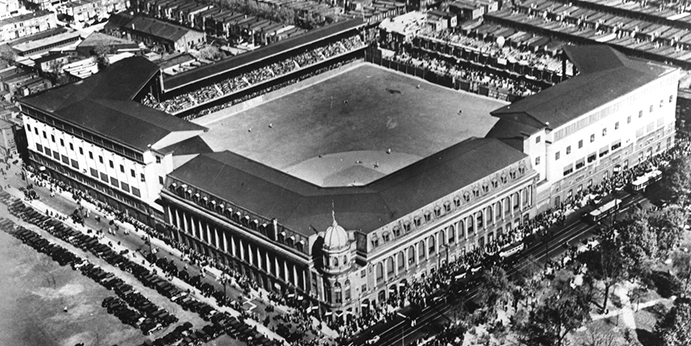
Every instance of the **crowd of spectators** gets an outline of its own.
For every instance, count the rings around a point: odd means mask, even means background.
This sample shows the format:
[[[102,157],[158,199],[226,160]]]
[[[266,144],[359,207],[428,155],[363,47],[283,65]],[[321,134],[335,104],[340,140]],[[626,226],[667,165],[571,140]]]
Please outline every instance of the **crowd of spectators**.
[[[475,37],[466,36],[460,33],[448,31],[436,31],[434,32],[427,32],[419,36],[422,38],[430,38],[446,42],[464,48],[477,51],[484,55],[499,59],[505,59],[509,61],[541,69],[549,70],[561,75],[562,69],[562,60],[557,58],[546,52],[534,52],[528,49],[522,49],[513,47],[506,42],[500,46],[495,40],[488,41]],[[567,61],[568,66],[567,71],[573,70],[570,67],[571,63]]]
[[[189,109],[205,103],[226,97],[242,90],[287,74],[299,69],[304,68],[346,53],[364,46],[364,42],[358,34],[301,53],[297,55],[238,75],[188,93],[182,94],[160,102],[156,100],[152,94],[147,94],[141,101],[144,105],[170,113],[175,113]]]
[[[191,120],[232,106],[241,103],[259,96],[295,83],[325,72],[348,64],[357,59],[355,58],[332,64],[292,79],[276,84],[270,84],[265,88],[258,90],[239,98],[233,99],[227,102],[202,109],[185,117],[186,120]]]
[[[499,234],[496,239],[483,247],[479,247],[443,265],[437,270],[416,278],[396,292],[392,292],[387,300],[367,307],[367,312],[346,321],[335,319],[329,321],[329,325],[343,336],[350,336],[382,320],[394,318],[398,308],[411,304],[423,307],[428,305],[451,285],[457,275],[479,268],[488,258],[495,257],[500,248],[523,241],[528,236],[549,231],[552,226],[563,224],[570,213],[584,206],[583,200],[590,201],[609,194],[619,187],[626,186],[639,176],[652,169],[664,166],[671,161],[691,154],[691,141],[678,132],[675,148],[644,160],[634,167],[624,169],[608,177],[597,185],[589,186],[563,202],[561,206],[544,212],[503,234]],[[107,213],[120,222],[130,222],[137,228],[144,231],[151,237],[159,238],[182,252],[186,261],[202,268],[208,266],[216,267],[231,277],[232,283],[238,287],[248,296],[259,288],[255,282],[243,274],[211,257],[199,253],[185,244],[175,240],[165,233],[155,230],[95,199],[88,194],[50,178],[50,183],[58,189],[70,192],[77,203],[84,199],[98,206],[99,210]],[[299,330],[310,330],[317,333],[318,328],[312,325],[310,315],[319,315],[306,308],[307,300],[294,294],[288,298],[289,292],[269,294],[268,298],[276,303],[294,308],[290,315],[282,322],[295,324]],[[318,345],[320,341],[296,341],[295,345]]]
[[[501,76],[488,70],[476,68],[465,67],[424,54],[411,54],[404,52],[392,56],[393,61],[410,66],[428,70],[443,76],[449,76],[453,77],[457,80],[466,81],[476,85],[474,89],[471,85],[471,90],[476,90],[478,85],[491,88],[508,90],[508,93],[519,96],[527,96],[539,92],[541,88],[533,84],[520,80]]]
[[[691,154],[691,141],[683,138],[678,138],[675,148],[643,161],[638,165],[622,171],[605,179],[599,184],[591,186],[563,202],[560,208],[550,209],[523,223],[509,232],[498,236],[492,243],[487,244],[484,248],[478,247],[453,261],[443,265],[437,270],[414,280],[397,292],[392,292],[388,300],[370,308],[370,312],[348,322],[336,321],[331,322],[331,327],[338,330],[342,336],[352,335],[384,319],[394,319],[397,308],[412,304],[422,307],[428,306],[453,283],[455,276],[479,268],[491,258],[496,258],[498,250],[513,243],[522,242],[526,237],[543,232],[549,232],[552,226],[564,224],[567,215],[584,206],[582,200],[592,201],[596,198],[611,194],[617,186],[624,186],[630,183],[637,177],[654,168],[663,166],[674,159]],[[550,268],[557,269],[564,261],[556,261],[550,262]]]

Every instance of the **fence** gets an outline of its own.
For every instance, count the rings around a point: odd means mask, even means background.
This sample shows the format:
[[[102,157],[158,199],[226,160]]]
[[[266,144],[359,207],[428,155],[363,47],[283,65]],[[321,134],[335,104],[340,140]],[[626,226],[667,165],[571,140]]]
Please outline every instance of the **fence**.
[[[495,88],[487,85],[481,84],[477,82],[459,79],[449,75],[442,75],[429,70],[390,60],[382,57],[376,52],[367,52],[375,54],[367,54],[366,59],[368,62],[423,79],[433,83],[458,90],[461,90],[505,101],[512,102],[521,97],[519,95],[511,94],[508,90]]]

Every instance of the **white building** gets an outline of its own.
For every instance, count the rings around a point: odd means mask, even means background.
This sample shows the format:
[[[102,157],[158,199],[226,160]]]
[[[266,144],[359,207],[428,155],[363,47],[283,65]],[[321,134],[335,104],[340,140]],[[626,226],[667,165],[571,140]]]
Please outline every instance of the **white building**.
[[[572,196],[622,169],[634,166],[646,158],[671,148],[674,144],[676,99],[680,70],[650,62],[628,58],[610,47],[603,46],[568,46],[564,48],[567,55],[580,72],[577,76],[491,113],[501,119],[487,136],[502,139],[530,156],[534,168],[539,173],[536,202],[539,210],[559,206]]]
[[[109,68],[87,79],[29,97],[21,99],[20,103],[32,165],[45,173],[70,185],[89,192],[92,196],[143,222],[152,223],[151,217],[162,217],[162,207],[154,202],[158,197],[166,175],[178,165],[193,157],[185,154],[190,150],[197,153],[211,150],[197,137],[205,128],[132,101],[154,79],[160,76],[158,66],[141,57],[134,57],[114,64]]]

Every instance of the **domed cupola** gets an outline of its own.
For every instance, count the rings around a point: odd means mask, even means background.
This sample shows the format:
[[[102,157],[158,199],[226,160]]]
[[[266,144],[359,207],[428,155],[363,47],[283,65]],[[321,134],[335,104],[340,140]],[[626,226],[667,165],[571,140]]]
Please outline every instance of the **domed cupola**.
[[[350,242],[348,234],[346,230],[338,224],[335,218],[335,213],[332,212],[333,223],[323,234],[324,241],[322,246],[323,264],[323,270],[330,274],[338,274],[348,270],[351,268]]]
[[[349,239],[348,234],[343,227],[338,224],[335,218],[335,214],[332,213],[333,218],[333,222],[331,226],[325,231],[324,235],[323,250],[330,252],[337,252],[345,248],[349,247]]]

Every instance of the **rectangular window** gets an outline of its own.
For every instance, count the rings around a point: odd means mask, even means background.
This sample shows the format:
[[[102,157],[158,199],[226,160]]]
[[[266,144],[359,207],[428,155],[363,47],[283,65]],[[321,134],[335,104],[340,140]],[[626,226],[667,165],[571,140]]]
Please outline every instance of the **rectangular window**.
[[[140,175],[140,180],[143,182],[145,182],[145,176],[142,172]]]
[[[595,136],[596,135],[592,134],[591,133],[590,140],[591,143],[595,141]]]
[[[39,135],[38,128],[34,128],[34,131],[36,135]]]
[[[112,177],[110,177],[110,181],[111,185],[116,186],[114,187],[119,187],[119,182],[116,178]]]
[[[62,162],[65,164],[69,164],[69,158],[67,156],[63,155],[61,155]]]
[[[566,154],[569,155],[571,152],[571,146],[567,146],[566,150]]]
[[[69,161],[71,162],[71,166],[76,169],[79,169],[79,166],[77,161],[72,159]]]
[[[615,125],[615,130],[618,130],[619,128],[619,122],[616,122]]]
[[[540,158],[539,156],[535,158],[535,165],[539,165],[540,163]]]
[[[161,163],[161,157],[156,156],[156,163],[159,164]]]
[[[649,113],[652,113],[654,108],[653,104],[652,106],[651,104],[649,108]]]
[[[100,172],[100,174],[101,180],[107,183],[108,183],[109,180],[107,174]]]
[[[557,151],[555,154],[555,160],[559,160],[560,158],[560,152]]]
[[[627,119],[627,124],[630,124],[631,122],[632,117],[630,116],[628,116]]]
[[[37,151],[42,152],[43,152],[43,147],[42,145],[37,143],[36,145]]]
[[[103,157],[99,155],[99,161],[102,165],[103,163]]]
[[[114,168],[114,164],[112,160],[109,160],[109,164],[110,168]]]
[[[643,112],[644,111],[640,110],[638,116],[640,118],[642,118],[643,114]]]
[[[162,186],[164,184],[164,180],[162,176],[159,176],[159,182]]]
[[[564,167],[563,176],[567,176],[573,172],[573,166],[571,165]]]
[[[602,131],[602,135],[603,137],[606,136],[607,132],[607,130],[605,127]]]
[[[131,175],[132,177],[136,177],[135,172],[135,170],[133,169],[131,169]]]
[[[27,130],[27,132],[31,132],[31,128],[30,124],[26,124]]]
[[[584,160],[582,159],[576,162],[575,168],[578,169],[582,168],[585,164]]]
[[[55,142],[55,137],[52,133],[51,135],[51,139],[54,144]]]
[[[130,188],[129,185],[124,182],[121,182],[121,189],[127,192],[130,192]]]
[[[138,189],[134,187],[132,187],[132,194],[136,196],[136,197],[140,197],[141,196],[140,193],[139,189]]]
[[[88,153],[89,159],[93,160],[93,154],[90,150]]]
[[[71,143],[69,143],[69,148],[72,152],[74,149],[73,144]]]
[[[46,155],[50,157],[51,155],[52,157],[52,151],[47,147],[45,147],[45,151]]]
[[[99,177],[98,171],[96,169],[92,168],[90,168],[90,174],[94,177],[98,179]]]
[[[79,147],[78,150],[79,148],[79,154],[82,155],[83,155],[83,148]]]
[[[619,141],[615,143],[611,146],[611,150],[613,151],[616,150],[621,147],[621,142]]]
[[[673,95],[670,95],[669,98],[669,99],[670,104],[673,100]]]
[[[43,131],[43,138],[46,139],[47,139],[47,135],[45,131]]]
[[[597,155],[594,153],[589,156],[588,155],[587,162],[590,163],[591,163],[596,160]]]
[[[579,140],[578,145],[578,147],[579,149],[583,147],[583,140]]]
[[[121,173],[125,173],[124,165],[120,165],[120,169]]]

